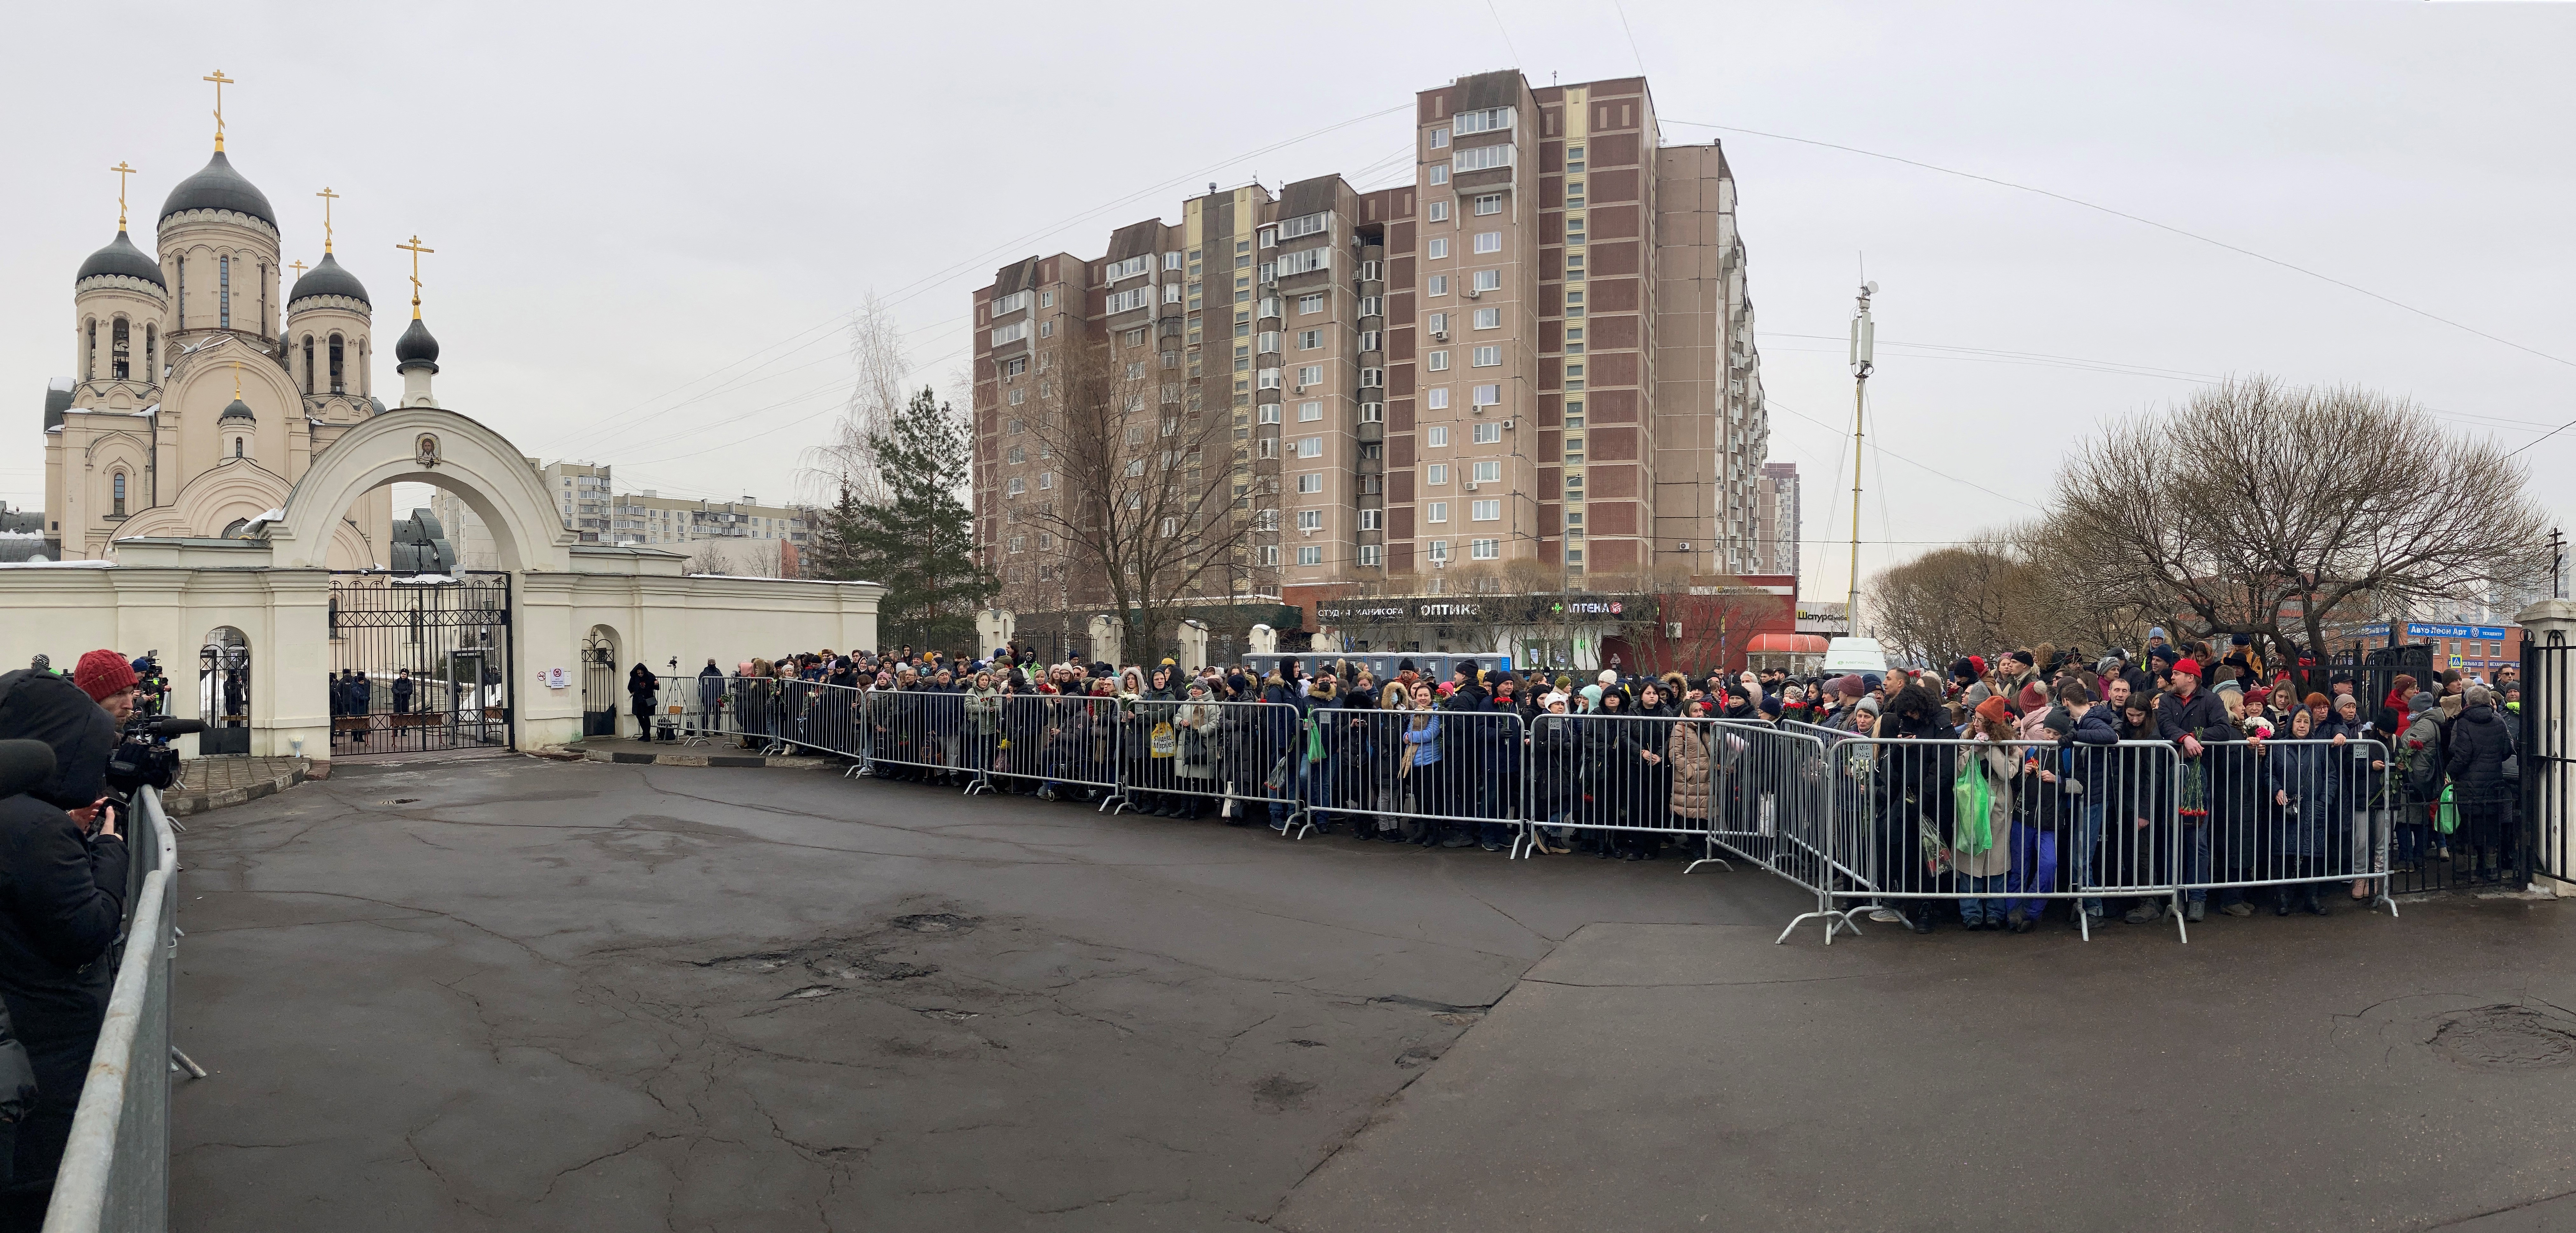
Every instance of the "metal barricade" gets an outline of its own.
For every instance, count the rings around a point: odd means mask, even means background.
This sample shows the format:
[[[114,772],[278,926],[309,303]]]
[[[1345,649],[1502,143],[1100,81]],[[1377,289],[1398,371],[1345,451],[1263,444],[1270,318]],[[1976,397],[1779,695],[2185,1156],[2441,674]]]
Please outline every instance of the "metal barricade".
[[[1718,758],[1745,749],[1740,736],[1730,745],[1714,719],[1594,713],[1583,715],[1545,715],[1536,720],[1529,744],[1530,819],[1541,828],[1532,843],[1571,838],[1576,832],[1598,832],[1598,842],[1634,858],[1652,858],[1665,838],[1701,839],[1706,859],[1715,858],[1709,837],[1717,811]]]
[[[2179,882],[2188,899],[2201,900],[2216,890],[2223,906],[2247,901],[2247,891],[2267,890],[2275,914],[2289,914],[2294,904],[2324,906],[2326,891],[2350,899],[2345,887],[2361,885],[2371,908],[2398,909],[2388,891],[2389,851],[2394,811],[2389,750],[2375,739],[2276,739],[2208,743],[2199,758],[2183,761],[2177,801],[2185,822]],[[2500,844],[2506,811],[2500,799],[2474,823],[2488,829],[2487,842]],[[2461,832],[2470,830],[2469,809],[2462,808]],[[2473,844],[2478,840],[2463,833],[2455,837]]]
[[[1854,736],[1833,745],[1832,824],[1826,836],[1831,873],[1826,902],[1852,905],[1826,913],[1828,938],[1862,911],[1955,912],[1971,928],[2003,927],[2016,918],[2036,919],[2054,901],[2077,901],[2072,912],[2085,937],[2107,898],[2149,897],[2181,906],[2175,865],[2181,834],[2166,806],[2179,775],[2175,748],[2160,741],[2103,745],[2015,740],[1872,738]]]
[[[1311,736],[1302,736],[1287,771],[1299,776],[1295,793],[1308,807],[1307,824],[1293,833],[1301,839],[1316,818],[1349,817],[1356,831],[1369,836],[1462,846],[1474,842],[1508,846],[1515,857],[1536,849],[1528,822],[1530,732],[1517,713],[1507,711],[1387,710],[1358,706],[1319,706],[1310,713]]]
[[[176,852],[172,830],[156,791],[138,790],[128,843],[131,860],[144,871],[128,904],[127,928],[106,1011],[42,1227],[49,1233],[156,1233],[168,1229],[171,1073],[184,1058],[169,1043],[170,966],[174,948]]]
[[[1118,809],[1197,818],[1212,797],[1218,817],[1249,817],[1256,810],[1266,813],[1274,829],[1286,830],[1322,798],[1331,781],[1331,768],[1311,766],[1297,706],[1282,703],[1197,700],[1141,700],[1123,705],[1119,718]]]
[[[866,776],[932,782],[975,790],[984,773],[974,757],[986,751],[986,746],[966,740],[969,718],[966,694],[949,689],[871,689],[857,694],[860,731],[857,743],[865,748]]]
[[[1000,789],[1054,800],[1067,788],[1099,794],[1101,809],[1120,801],[1119,758],[1122,727],[1117,699],[1104,696],[1064,696],[1040,694],[1008,694],[998,697],[997,724],[987,776]]]

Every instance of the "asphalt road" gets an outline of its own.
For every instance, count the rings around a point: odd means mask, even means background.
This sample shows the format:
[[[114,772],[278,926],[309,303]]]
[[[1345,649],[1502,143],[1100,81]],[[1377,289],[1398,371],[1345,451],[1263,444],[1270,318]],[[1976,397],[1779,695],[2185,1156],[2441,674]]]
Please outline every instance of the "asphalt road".
[[[2552,1197],[2575,1191],[2576,978],[2567,975],[2569,904],[2500,900],[2408,906],[2406,918],[2212,920],[2180,947],[2169,929],[1914,938],[1879,926],[1858,940],[1770,942],[1799,900],[1768,876],[1564,857],[1528,862],[1131,816],[805,772],[508,761],[361,769],[193,821],[183,851],[174,1036],[214,1076],[178,1090],[173,1202],[179,1228],[906,1230],[1403,1229],[2185,1227],[2554,1229],[2573,1219]]]

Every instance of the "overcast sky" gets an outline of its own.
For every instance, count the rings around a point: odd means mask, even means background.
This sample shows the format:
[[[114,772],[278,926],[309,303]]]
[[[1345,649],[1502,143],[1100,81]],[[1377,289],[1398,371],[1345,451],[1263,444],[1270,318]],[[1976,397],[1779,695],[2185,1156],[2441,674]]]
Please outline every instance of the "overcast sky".
[[[1340,171],[1368,190],[1406,175],[1413,91],[1514,64],[1540,84],[1647,73],[1671,144],[1723,139],[1735,172],[1772,412],[1772,456],[1807,475],[1805,589],[1839,597],[1848,563],[1850,386],[1841,344],[1864,254],[1878,297],[1880,351],[1861,525],[1864,571],[2035,511],[2061,448],[2095,424],[2177,401],[2219,374],[2267,372],[2297,383],[2355,383],[2413,396],[2467,431],[2519,445],[2576,416],[2576,315],[2555,279],[2570,267],[2576,4],[2382,2],[2177,5],[1722,3],[1549,3],[1497,0],[1418,6],[1314,1],[1128,22],[1114,5],[48,5],[13,12],[14,66],[0,81],[11,189],[0,208],[0,398],[19,408],[0,460],[0,500],[41,499],[40,392],[72,367],[71,277],[80,259],[113,235],[115,162],[133,161],[136,240],[148,250],[157,204],[211,149],[209,71],[224,70],[230,157],[280,211],[288,260],[319,256],[322,186],[337,189],[338,254],[372,291],[384,355],[408,307],[400,238],[424,240],[427,319],[444,346],[438,396],[539,454],[615,464],[621,487],[692,496],[791,496],[797,453],[827,432],[851,380],[842,323],[869,291],[895,304],[923,379],[946,389],[966,359],[968,296],[1002,260],[1060,250],[1095,256],[1115,225],[1178,214],[1184,191]],[[2252,250],[2553,356],[2534,355],[2262,260],[2065,202],[1878,158],[1685,121],[1833,143],[2043,188]],[[2529,452],[2543,499],[2572,514],[2573,429]]]

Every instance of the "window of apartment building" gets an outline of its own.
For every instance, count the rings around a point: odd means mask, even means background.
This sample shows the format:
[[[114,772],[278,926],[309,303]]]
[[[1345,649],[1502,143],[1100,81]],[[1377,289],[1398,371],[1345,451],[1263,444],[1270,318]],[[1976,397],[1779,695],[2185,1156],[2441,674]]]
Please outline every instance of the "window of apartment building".
[[[1282,382],[1282,371],[1277,368],[1261,368],[1256,374],[1256,389],[1271,390],[1280,389]]]
[[[1263,424],[1275,424],[1280,422],[1280,404],[1270,403],[1264,404],[1257,408],[1257,422]]]
[[[1583,493],[1584,483],[1582,474],[1578,472],[1569,472],[1564,476],[1563,483],[1565,491],[1564,499],[1568,501],[1579,501],[1584,499]]]
[[[1585,315],[1585,295],[1584,291],[1568,289],[1564,294],[1565,304],[1563,315],[1569,318],[1579,318]]]
[[[1425,428],[1425,448],[1441,448],[1449,445],[1449,427],[1445,425],[1433,425]]]
[[[1570,281],[1583,281],[1586,276],[1586,267],[1584,254],[1567,254],[1565,261],[1565,280]]]
[[[1585,388],[1583,379],[1585,366],[1579,363],[1567,363],[1564,367],[1564,388],[1569,391],[1577,391]]]
[[[1298,528],[1302,531],[1322,530],[1322,512],[1318,510],[1303,510],[1298,512]]]
[[[1497,269],[1488,269],[1474,272],[1472,285],[1478,292],[1499,290],[1501,286],[1501,272]]]
[[[1124,475],[1128,477],[1137,477],[1143,475],[1146,466],[1145,459],[1130,459],[1124,470]]]
[[[1263,509],[1255,511],[1254,520],[1254,530],[1264,532],[1275,532],[1278,528],[1278,519],[1279,511],[1275,509]]]
[[[1473,311],[1473,325],[1475,329],[1482,330],[1500,328],[1500,310],[1496,308],[1481,308]]]
[[[1323,294],[1309,294],[1300,296],[1298,300],[1298,313],[1302,315],[1325,311],[1327,297]]]
[[[1276,274],[1280,277],[1286,277],[1331,267],[1331,247],[1314,247],[1283,254],[1278,260]]]
[[[1501,427],[1500,423],[1482,422],[1472,425],[1472,441],[1477,444],[1498,444],[1501,439]]]
[[[1323,490],[1323,475],[1319,472],[1301,473],[1297,478],[1296,491],[1302,494],[1320,494]],[[1305,515],[1301,513],[1301,525],[1304,525]]]
[[[1026,460],[1024,447],[1013,446],[1006,453],[1006,462],[1012,465],[1024,464]]]
[[[1008,552],[1015,554],[1024,552],[1026,548],[1026,537],[1022,535],[1015,535],[1008,538]]]
[[[1426,282],[1426,295],[1433,297],[1444,296],[1449,293],[1449,275],[1431,275]]]
[[[1508,143],[1460,149],[1453,155],[1452,164],[1458,172],[1468,172],[1512,166],[1516,161],[1516,148]]]
[[[1480,461],[1472,463],[1471,481],[1481,484],[1500,482],[1500,460],[1493,461]]]
[[[1447,464],[1431,464],[1426,467],[1425,482],[1426,486],[1436,486],[1448,484],[1449,468]]]
[[[1323,337],[1323,331],[1319,329],[1300,330],[1297,335],[1299,350],[1310,350],[1319,349],[1324,346]]]
[[[1496,253],[1502,251],[1501,232],[1475,233],[1472,251],[1479,254]]]
[[[1181,302],[1183,297],[1183,288],[1179,282],[1165,284],[1163,300],[1164,304],[1176,304]]]
[[[1055,478],[1052,472],[1041,472],[1039,477],[1038,488],[1042,490],[1051,490],[1055,485]]]
[[[1008,404],[1012,406],[1019,406],[1025,402],[1028,391],[1024,388],[1013,388],[1009,393]]]
[[[1364,509],[1359,511],[1358,529],[1365,531],[1372,531],[1381,529],[1383,511],[1378,509]]]
[[[1585,162],[1585,147],[1580,144],[1568,144],[1565,148],[1565,170],[1569,173],[1583,171]]]
[[[1266,295],[1258,300],[1258,316],[1265,318],[1277,318],[1281,316],[1281,301],[1279,297]]]
[[[1116,282],[1145,273],[1149,267],[1150,255],[1141,255],[1106,265],[1103,269],[1102,277],[1104,282]]]
[[[1435,501],[1426,503],[1426,521],[1434,523],[1446,523],[1449,519],[1449,502],[1443,501]]]
[[[1364,567],[1379,567],[1382,561],[1382,549],[1380,545],[1362,545],[1358,551],[1358,563]]]
[[[1040,338],[1052,337],[1056,323],[1052,320],[1048,320],[1039,323],[1038,334]]]
[[[1316,422],[1322,419],[1322,405],[1320,401],[1309,400],[1299,403],[1298,416],[1299,422]]]
[[[1427,242],[1426,253],[1428,259],[1435,260],[1446,259],[1449,255],[1449,241],[1445,238],[1432,238]]]
[[[1500,213],[1502,206],[1502,196],[1498,194],[1478,195],[1474,200],[1473,207],[1475,215],[1491,215]]]
[[[1134,310],[1150,305],[1153,292],[1151,286],[1143,286],[1110,294],[1104,302],[1104,313],[1115,314]]]
[[[1007,495],[1015,497],[1022,494],[1027,490],[1025,480],[1019,477],[1013,477],[1007,480],[1006,487]]]
[[[989,340],[992,347],[998,347],[1028,338],[1030,334],[1030,323],[1022,319],[990,330]]]
[[[1312,566],[1321,565],[1323,561],[1323,549],[1319,546],[1301,546],[1297,549],[1296,558],[1297,564],[1301,566]]]
[[[1278,449],[1279,439],[1274,437],[1266,437],[1255,440],[1254,457],[1258,459],[1274,459],[1278,457]]]
[[[1039,293],[1038,306],[1042,308],[1049,308],[1054,306],[1056,301],[1056,294],[1051,290],[1044,290]]]
[[[1280,351],[1280,334],[1276,331],[1262,331],[1256,339],[1256,350],[1265,354]]]
[[[1582,180],[1568,180],[1565,184],[1565,205],[1570,208],[1581,208],[1585,203],[1586,186]]]
[[[1475,539],[1470,541],[1471,559],[1480,560],[1492,560],[1499,558],[1499,539]],[[1479,502],[1480,506],[1487,503]]]
[[[1426,329],[1435,334],[1441,334],[1446,333],[1449,327],[1448,320],[1449,314],[1445,312],[1436,312],[1426,315]]]
[[[1167,271],[1176,271],[1182,269],[1184,258],[1181,252],[1175,251],[1162,254],[1162,268]]]
[[[1300,365],[1297,371],[1297,384],[1302,388],[1320,385],[1323,381],[1323,367],[1319,365]]]
[[[1451,133],[1448,127],[1444,126],[1431,131],[1429,138],[1429,144],[1431,149],[1443,149],[1449,146]]]
[[[1585,349],[1585,331],[1583,327],[1569,327],[1564,332],[1564,351],[1569,354],[1582,354]]]
[[[1425,409],[1436,410],[1446,409],[1450,406],[1449,389],[1445,386],[1428,388],[1425,392]]]
[[[1564,515],[1567,537],[1579,539],[1584,537],[1585,531],[1583,526],[1584,516],[1581,512],[1569,512]]]
[[[1448,540],[1431,540],[1428,545],[1428,559],[1435,562],[1447,562],[1450,558],[1450,545]]]
[[[1430,351],[1425,354],[1425,370],[1434,372],[1447,371],[1450,366],[1449,352],[1445,349]]]
[[[1428,204],[1427,211],[1427,221],[1436,223],[1448,221],[1450,217],[1450,203],[1446,201],[1435,201]]]
[[[1380,402],[1362,402],[1358,409],[1358,422],[1363,423],[1382,423],[1384,419],[1384,404]]]
[[[1567,214],[1565,221],[1565,243],[1570,246],[1579,246],[1585,244],[1585,218],[1578,214]]]
[[[1511,106],[1459,112],[1453,119],[1452,129],[1458,136],[1512,128],[1515,111]]]
[[[1160,367],[1166,370],[1177,368],[1180,362],[1181,352],[1174,350],[1165,350],[1160,353]]]
[[[1578,435],[1567,434],[1562,440],[1563,462],[1570,464],[1578,464],[1584,460],[1584,438]]]
[[[1477,367],[1499,366],[1500,362],[1500,347],[1496,345],[1477,346],[1472,350],[1471,365]]]
[[[1321,457],[1323,441],[1321,436],[1312,436],[1298,439],[1296,452],[1297,456],[1303,458]]]
[[[1259,563],[1264,566],[1276,567],[1280,561],[1280,548],[1276,545],[1264,545],[1259,548]]]
[[[1500,384],[1474,385],[1471,391],[1471,405],[1480,407],[1500,405]]]
[[[1358,333],[1358,349],[1363,353],[1374,353],[1382,350],[1383,331],[1365,330]]]
[[[1446,162],[1432,164],[1430,171],[1430,183],[1435,186],[1448,184],[1450,177],[1450,165]]]

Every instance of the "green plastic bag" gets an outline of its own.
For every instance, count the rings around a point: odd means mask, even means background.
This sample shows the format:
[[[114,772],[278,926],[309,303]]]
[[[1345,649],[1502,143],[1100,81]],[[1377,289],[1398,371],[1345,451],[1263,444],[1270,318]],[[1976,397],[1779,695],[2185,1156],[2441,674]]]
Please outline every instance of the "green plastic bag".
[[[1981,751],[1973,755],[1975,759],[1957,777],[1953,789],[1956,812],[1955,848],[1966,855],[1977,855],[1989,851],[1994,844],[1991,819],[1992,791],[1981,766],[1983,755]]]
[[[2434,824],[2437,832],[2446,836],[2457,832],[2459,820],[2458,808],[2453,798],[2453,785],[2446,784],[2439,799],[2435,814]]]
[[[1325,748],[1320,726],[1309,719],[1306,725],[1306,760],[1310,763],[1323,761],[1326,757]]]

